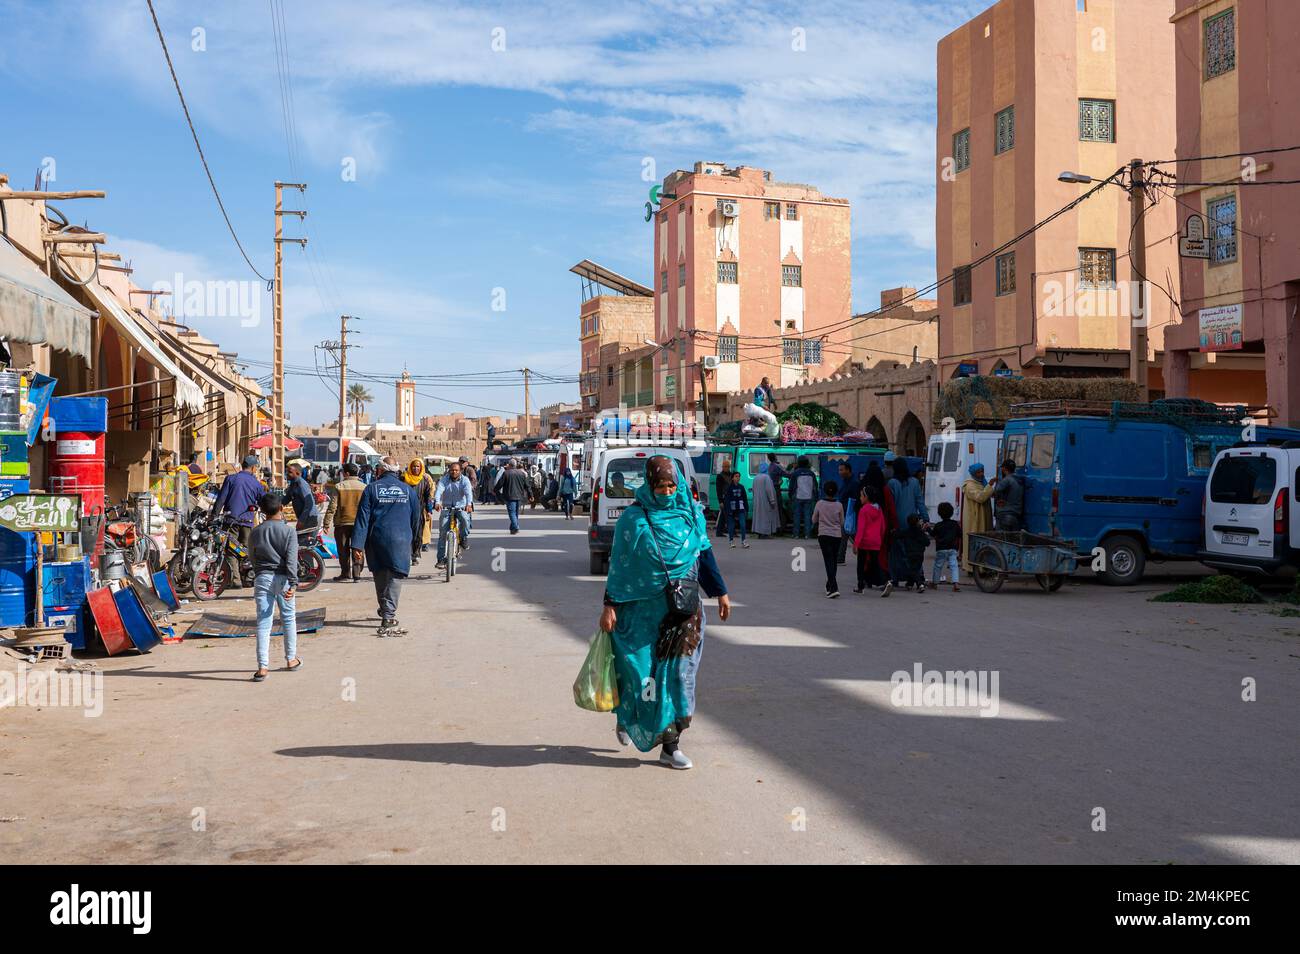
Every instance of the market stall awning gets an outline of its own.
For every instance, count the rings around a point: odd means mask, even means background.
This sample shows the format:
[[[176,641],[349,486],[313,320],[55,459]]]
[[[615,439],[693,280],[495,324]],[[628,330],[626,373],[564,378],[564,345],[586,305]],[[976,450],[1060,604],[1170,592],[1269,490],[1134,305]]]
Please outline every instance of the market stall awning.
[[[48,277],[20,251],[0,237],[0,335],[12,341],[33,344],[47,344],[56,350],[69,352],[89,361],[92,347],[91,313]]]
[[[203,410],[206,402],[203,391],[164,353],[160,347],[110,291],[105,288],[97,281],[92,281],[84,288],[98,306],[101,314],[116,330],[148,355],[148,360],[174,381],[176,406],[197,413]]]
[[[260,450],[269,449],[272,444],[272,436],[269,434],[263,434],[249,441],[249,450]],[[300,441],[286,436],[284,440],[284,446],[286,450],[291,451],[300,449],[304,444]]]

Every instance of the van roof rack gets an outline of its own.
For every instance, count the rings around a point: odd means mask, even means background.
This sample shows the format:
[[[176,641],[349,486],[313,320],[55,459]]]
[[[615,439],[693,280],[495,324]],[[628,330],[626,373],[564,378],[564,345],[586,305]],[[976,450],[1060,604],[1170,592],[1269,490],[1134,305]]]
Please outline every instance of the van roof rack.
[[[1147,403],[1061,399],[1016,404],[1011,407],[1011,418],[1071,416],[1107,417],[1113,428],[1120,420],[1134,420],[1166,423],[1189,431],[1199,427],[1238,427],[1245,419],[1262,416],[1268,418],[1276,414],[1269,406],[1223,405],[1192,398],[1160,399]]]

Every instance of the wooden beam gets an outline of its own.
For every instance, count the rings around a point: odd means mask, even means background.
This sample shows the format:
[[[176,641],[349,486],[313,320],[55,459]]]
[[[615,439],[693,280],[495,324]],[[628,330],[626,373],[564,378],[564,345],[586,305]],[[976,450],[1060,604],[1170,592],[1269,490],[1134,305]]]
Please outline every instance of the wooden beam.
[[[61,244],[102,244],[106,242],[106,235],[102,233],[82,232],[84,233],[59,232],[57,233],[47,233],[42,236],[44,243]]]
[[[60,256],[64,258],[77,258],[92,259],[96,257],[96,253],[91,251],[75,250],[69,250],[65,251],[60,251]],[[100,261],[121,261],[121,255],[117,253],[99,252],[98,257]]]
[[[58,200],[65,200],[85,198],[106,198],[106,192],[102,190],[84,190],[49,192],[34,190],[19,190],[0,193],[0,199]]]

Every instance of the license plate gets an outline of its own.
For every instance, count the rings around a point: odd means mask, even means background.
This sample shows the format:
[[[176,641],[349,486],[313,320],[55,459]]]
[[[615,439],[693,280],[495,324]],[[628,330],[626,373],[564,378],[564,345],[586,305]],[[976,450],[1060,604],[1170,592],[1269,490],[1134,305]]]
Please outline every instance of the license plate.
[[[1224,532],[1221,538],[1223,543],[1237,545],[1249,545],[1249,535],[1238,533],[1230,533]]]
[[[608,519],[615,520],[620,517],[626,508],[624,507],[612,507],[607,510]]]

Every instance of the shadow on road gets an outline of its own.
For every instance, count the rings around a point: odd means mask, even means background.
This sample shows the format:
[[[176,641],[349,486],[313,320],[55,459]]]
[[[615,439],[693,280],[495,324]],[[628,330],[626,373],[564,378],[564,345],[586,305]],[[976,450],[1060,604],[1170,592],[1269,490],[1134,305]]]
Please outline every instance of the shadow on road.
[[[563,765],[616,768],[634,768],[642,764],[634,758],[603,755],[617,751],[610,749],[593,749],[577,746],[518,745],[496,745],[471,742],[431,742],[427,743],[401,743],[366,745],[314,746],[276,750],[277,755],[304,758],[329,757],[391,760],[503,768],[514,768],[544,765]]]

